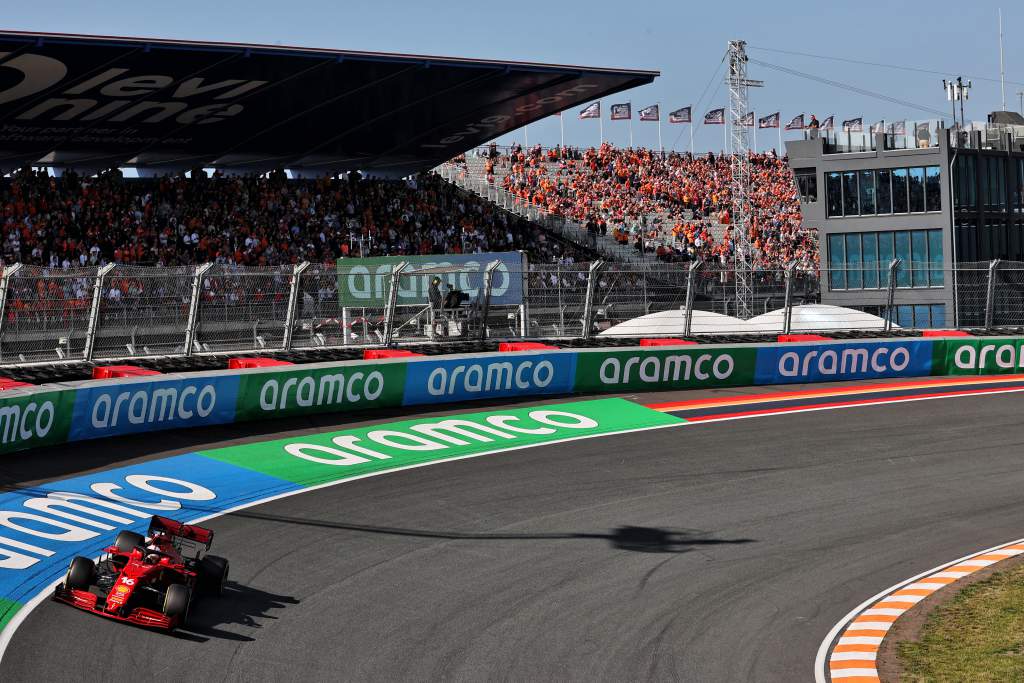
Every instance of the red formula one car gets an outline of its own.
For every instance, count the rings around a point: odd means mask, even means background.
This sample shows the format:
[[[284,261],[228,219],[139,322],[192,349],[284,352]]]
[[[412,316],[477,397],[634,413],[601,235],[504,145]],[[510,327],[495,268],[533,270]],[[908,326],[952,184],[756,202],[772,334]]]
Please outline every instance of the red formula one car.
[[[110,618],[159,629],[172,630],[186,622],[193,595],[200,593],[220,595],[227,579],[229,566],[227,559],[205,554],[213,541],[213,531],[154,515],[146,537],[126,530],[119,531],[113,546],[108,547],[98,563],[84,557],[73,557],[64,582],[57,586],[52,599]]]

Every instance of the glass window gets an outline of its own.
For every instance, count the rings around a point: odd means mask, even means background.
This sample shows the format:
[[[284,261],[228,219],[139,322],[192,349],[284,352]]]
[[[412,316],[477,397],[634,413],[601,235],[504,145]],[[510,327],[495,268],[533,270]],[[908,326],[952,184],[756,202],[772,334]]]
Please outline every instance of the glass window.
[[[858,201],[857,172],[853,171],[843,172],[843,214],[846,216],[859,216]]]
[[[938,166],[930,166],[925,168],[925,199],[926,211],[941,211],[941,195],[940,170]]]
[[[930,306],[931,310],[931,325],[934,327],[946,327],[947,325],[945,313],[945,304],[934,304]]]
[[[806,202],[817,202],[817,177],[815,168],[798,168],[794,170],[795,179],[801,199]]]
[[[892,213],[892,202],[891,173],[889,169],[877,170],[876,179],[876,205],[877,213],[882,214],[887,214]]]
[[[861,239],[859,233],[851,233],[846,235],[845,241],[846,245],[847,285],[847,289],[859,289],[863,288],[863,278],[862,273],[863,263],[861,257]]]
[[[862,215],[875,213],[875,182],[874,171],[860,171],[859,185],[860,197],[860,211]]]
[[[918,328],[926,328],[931,327],[930,316],[930,305],[914,305],[914,326]]]
[[[942,286],[944,283],[943,240],[943,230],[928,230],[928,247],[930,267],[930,273],[929,277],[931,286]]]
[[[908,208],[907,190],[908,176],[907,169],[892,169],[892,199],[893,213],[908,213]]]
[[[915,167],[910,169],[909,179],[910,201],[909,208],[910,212],[922,212],[925,210],[924,195],[924,167]]]
[[[894,233],[895,239],[895,257],[902,260],[897,277],[897,287],[907,287],[911,286],[911,240],[909,231],[898,231]]]
[[[864,265],[863,278],[864,281],[863,286],[870,289],[877,288],[879,280],[878,273],[878,233],[862,233],[862,256]]]
[[[827,217],[843,216],[842,205],[842,197],[841,174],[837,172],[827,174]]]
[[[883,288],[888,288],[889,284],[889,266],[894,257],[893,242],[893,232],[878,232],[879,266],[879,285]]]
[[[844,238],[843,234],[832,234],[828,236],[829,262],[830,288],[834,290],[846,289],[846,284],[844,264],[845,259]]]
[[[1024,159],[1017,159],[1016,186],[1016,196],[1015,211],[1019,213],[1024,209]]]
[[[915,230],[911,232],[912,240],[912,286],[917,287],[928,287],[928,278],[927,231],[923,230]]]
[[[909,328],[913,327],[913,307],[908,305],[901,305],[896,307],[897,313],[896,324],[900,326],[900,327]]]

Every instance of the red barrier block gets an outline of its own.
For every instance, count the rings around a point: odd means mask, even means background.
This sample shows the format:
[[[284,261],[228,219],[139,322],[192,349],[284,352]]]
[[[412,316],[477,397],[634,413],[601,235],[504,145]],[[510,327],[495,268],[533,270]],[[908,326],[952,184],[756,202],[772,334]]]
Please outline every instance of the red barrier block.
[[[129,365],[113,365],[111,366],[98,366],[93,368],[92,379],[106,379],[158,375],[164,374],[158,371]]]
[[[659,338],[657,339],[641,339],[639,346],[644,347],[673,346],[693,345],[697,345],[697,342],[673,338]]]
[[[405,357],[422,356],[424,355],[407,350],[397,349],[366,349],[363,353],[363,360],[370,360],[394,358]]]
[[[230,358],[228,364],[228,369],[244,369],[265,367],[284,366],[295,365],[293,363],[286,361],[269,358],[251,357]]]
[[[778,342],[783,343],[815,341],[831,341],[831,338],[825,336],[813,334],[792,334],[788,335],[778,335]]]
[[[512,352],[519,351],[542,350],[558,350],[559,347],[536,342],[500,342],[498,352]]]
[[[0,377],[0,391],[22,387],[27,387],[36,386],[32,384],[3,377]]]
[[[970,337],[973,335],[961,330],[922,330],[922,337]]]

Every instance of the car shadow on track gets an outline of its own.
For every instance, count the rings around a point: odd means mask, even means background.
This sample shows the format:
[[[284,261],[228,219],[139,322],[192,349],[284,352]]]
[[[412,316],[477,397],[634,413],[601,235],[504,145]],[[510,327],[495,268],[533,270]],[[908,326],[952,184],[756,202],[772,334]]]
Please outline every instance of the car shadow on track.
[[[605,533],[587,532],[520,533],[502,532],[464,532],[402,528],[366,525],[274,515],[245,510],[231,513],[231,516],[280,523],[327,528],[366,533],[447,540],[509,541],[526,540],[553,540],[590,539],[607,541],[616,549],[650,553],[683,553],[702,546],[754,543],[754,538],[722,539],[710,537],[710,533],[698,530],[684,529],[677,530],[654,527],[622,526]]]
[[[173,632],[175,638],[196,642],[205,642],[212,639],[246,642],[255,641],[253,637],[223,627],[240,626],[244,629],[262,629],[264,621],[278,619],[274,612],[300,603],[296,598],[263,591],[228,580],[221,596],[201,599],[195,602],[186,625]]]

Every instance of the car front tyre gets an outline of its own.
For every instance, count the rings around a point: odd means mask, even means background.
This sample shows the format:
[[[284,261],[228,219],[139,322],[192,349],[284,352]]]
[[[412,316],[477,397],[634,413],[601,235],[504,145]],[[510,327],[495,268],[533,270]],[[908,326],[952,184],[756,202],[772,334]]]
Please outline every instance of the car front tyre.
[[[65,580],[65,586],[68,589],[85,590],[93,583],[95,576],[95,564],[92,560],[79,556],[72,559]]]
[[[187,616],[191,598],[191,595],[188,587],[182,584],[173,584],[166,590],[162,611],[164,615],[170,618],[179,618],[179,624],[183,624],[187,620]]]

